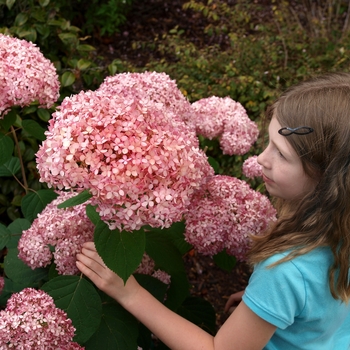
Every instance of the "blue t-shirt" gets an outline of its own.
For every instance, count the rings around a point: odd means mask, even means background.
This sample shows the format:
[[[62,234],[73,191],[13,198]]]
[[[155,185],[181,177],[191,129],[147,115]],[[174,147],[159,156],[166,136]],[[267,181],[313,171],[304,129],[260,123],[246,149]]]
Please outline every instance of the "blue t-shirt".
[[[243,297],[244,303],[258,316],[277,327],[276,331],[264,349],[269,350],[350,350],[350,303],[347,305],[333,298],[329,288],[328,271],[333,262],[333,256],[329,248],[319,248],[271,268],[267,267],[284,257],[288,253],[277,254],[256,265]]]

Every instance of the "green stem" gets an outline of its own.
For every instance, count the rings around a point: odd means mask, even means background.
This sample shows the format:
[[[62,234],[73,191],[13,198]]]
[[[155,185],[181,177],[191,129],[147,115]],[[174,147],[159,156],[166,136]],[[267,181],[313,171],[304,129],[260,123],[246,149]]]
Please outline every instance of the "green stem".
[[[23,185],[15,176],[15,178],[21,186],[25,189],[26,193],[28,192],[28,184],[27,182],[25,170],[20,148],[18,140],[15,129],[11,125],[11,131],[16,145],[19,161],[20,159],[21,170],[23,181]]]

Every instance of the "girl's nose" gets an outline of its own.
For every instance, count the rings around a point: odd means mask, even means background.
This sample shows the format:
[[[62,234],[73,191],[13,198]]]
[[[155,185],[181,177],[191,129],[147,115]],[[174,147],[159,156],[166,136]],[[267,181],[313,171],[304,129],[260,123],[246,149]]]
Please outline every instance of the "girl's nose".
[[[268,147],[266,148],[265,149],[262,153],[261,152],[257,159],[258,165],[259,163],[262,167],[267,168],[268,168],[268,162],[267,151]]]

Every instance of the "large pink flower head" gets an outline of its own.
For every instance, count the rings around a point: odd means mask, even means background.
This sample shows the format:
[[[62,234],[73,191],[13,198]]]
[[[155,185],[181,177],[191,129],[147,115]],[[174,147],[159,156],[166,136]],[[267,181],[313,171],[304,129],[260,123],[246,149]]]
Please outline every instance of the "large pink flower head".
[[[190,103],[177,86],[176,81],[171,79],[170,76],[163,72],[162,73],[154,72],[145,72],[141,73],[123,73],[108,77],[104,81],[100,86],[98,90],[106,91],[107,95],[116,94],[120,94],[124,95],[130,93],[135,97],[140,99],[146,96],[155,103],[162,104],[164,108],[168,109],[185,122],[190,121],[192,112]],[[192,131],[195,137],[194,128]]]
[[[250,120],[244,107],[238,102],[236,102],[229,97],[223,97],[211,96],[211,97],[200,99],[192,104],[192,122],[196,128],[196,133],[210,139],[219,138],[221,148],[224,154],[233,155],[242,155],[248,152],[253,143],[256,141],[259,133],[256,123]]]
[[[75,331],[71,321],[63,310],[59,309],[55,306],[54,301],[49,295],[42,291],[29,288],[27,288],[18,293],[14,293],[8,300],[7,305],[5,310],[0,311],[0,349],[46,350],[62,350],[85,349],[78,344],[72,341]]]
[[[189,212],[186,215],[186,227],[185,236],[187,241],[191,244],[201,253],[208,255],[214,255],[225,249],[229,254],[233,255],[239,260],[244,261],[251,242],[250,235],[257,235],[262,233],[268,226],[271,221],[275,220],[276,212],[274,208],[267,197],[249,187],[246,182],[233,177],[219,175],[208,178],[206,183],[196,192],[192,198]]]
[[[33,222],[30,228],[23,232],[18,244],[19,258],[33,269],[46,266],[51,263],[53,256],[58,274],[69,275],[80,273],[75,264],[76,260],[76,254],[80,252],[83,243],[93,240],[94,226],[87,216],[85,210],[85,205],[87,203],[64,209],[58,209],[57,206],[76,194],[72,193],[60,191],[57,199],[48,204]],[[55,251],[51,253],[50,246],[55,247]]]
[[[202,179],[214,173],[205,155],[194,142],[187,125],[163,104],[155,102],[146,95],[138,98],[138,87],[134,97],[129,87],[125,93],[109,93],[105,90],[82,92],[64,100],[58,111],[53,114],[45,140],[37,153],[37,165],[42,181],[59,188],[69,188],[88,189],[93,196],[93,203],[97,204],[101,218],[109,223],[110,227],[128,230],[138,229],[146,224],[155,227],[169,227],[172,222],[181,220],[183,214],[187,209],[193,190],[200,185]]]
[[[11,106],[26,106],[35,101],[39,101],[40,107],[49,108],[55,103],[59,96],[59,80],[54,66],[49,60],[45,58],[36,45],[30,42],[5,35],[0,34],[0,116],[5,115]]]

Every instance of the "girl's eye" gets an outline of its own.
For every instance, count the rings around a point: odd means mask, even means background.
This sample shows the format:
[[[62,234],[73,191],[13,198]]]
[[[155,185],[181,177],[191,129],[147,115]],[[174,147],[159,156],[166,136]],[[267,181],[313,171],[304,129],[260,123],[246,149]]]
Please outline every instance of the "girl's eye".
[[[284,155],[278,150],[278,153],[281,158],[285,159]]]

